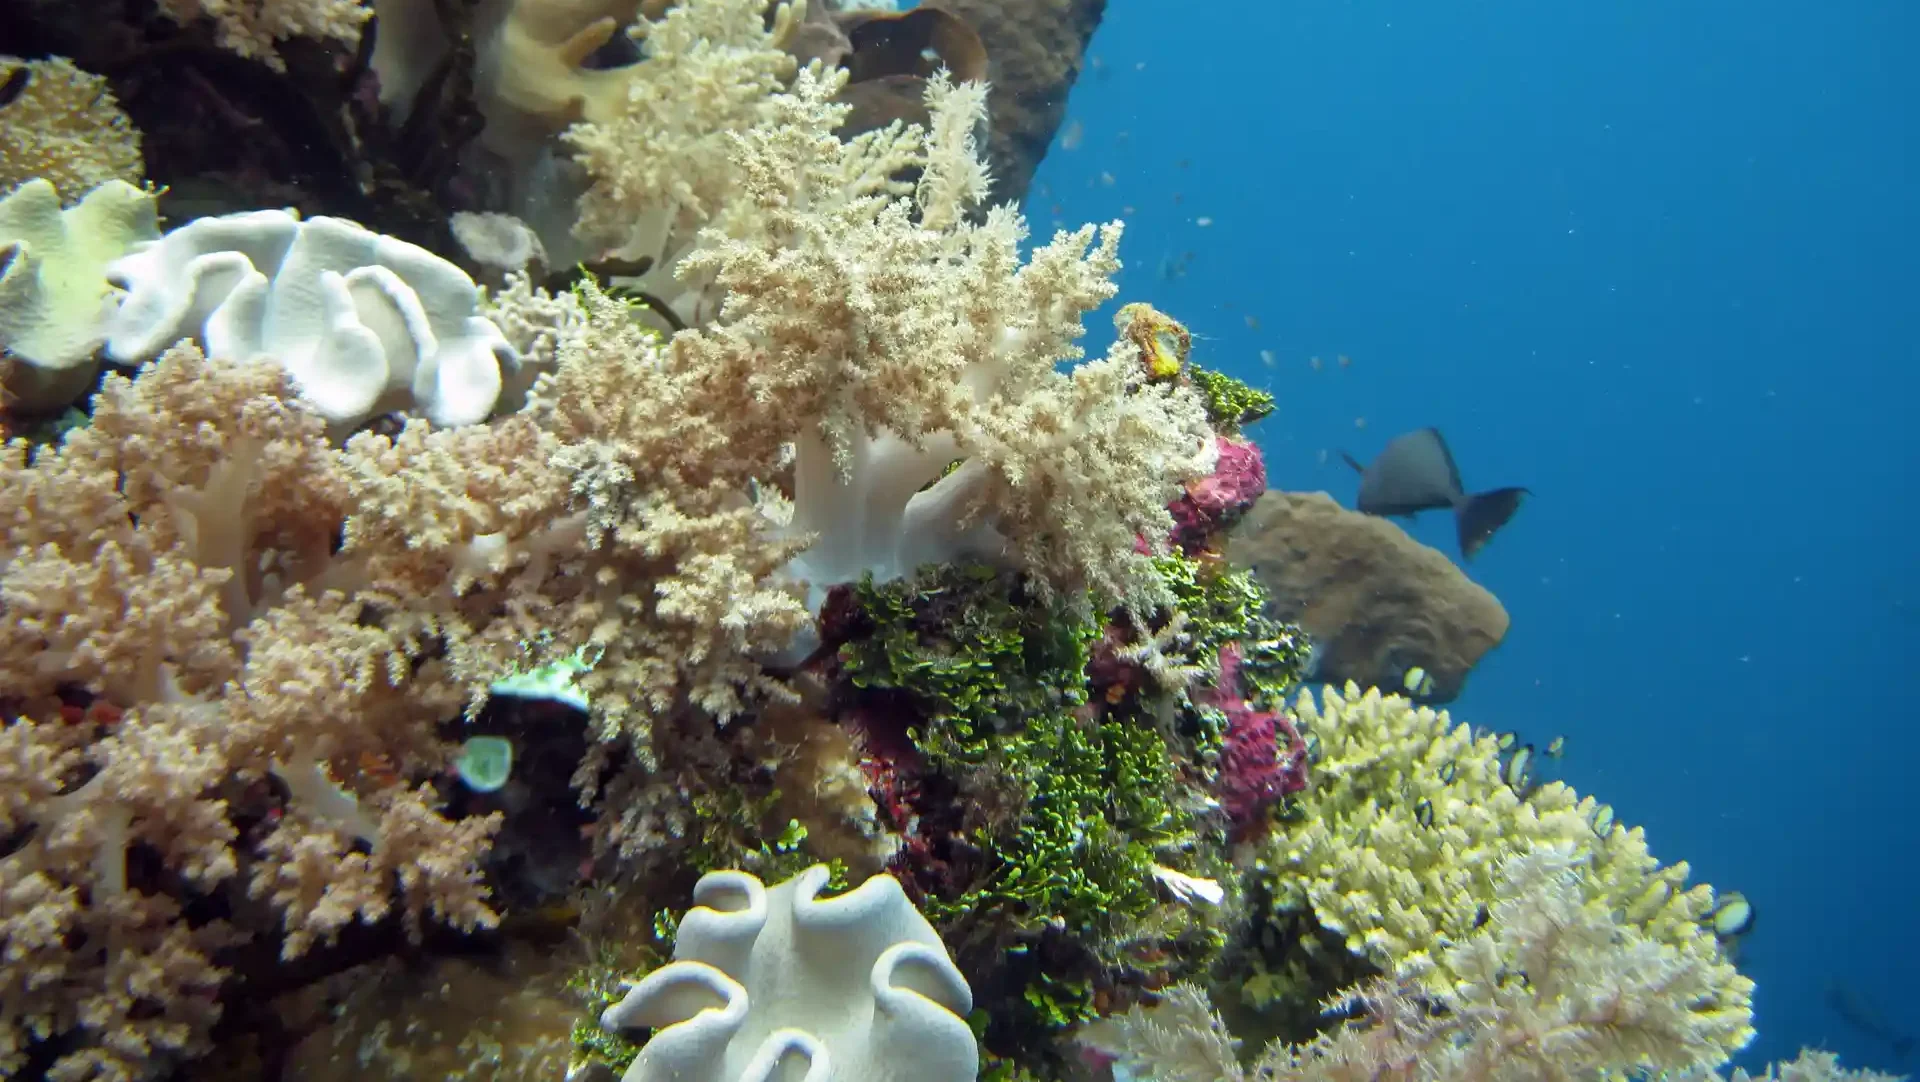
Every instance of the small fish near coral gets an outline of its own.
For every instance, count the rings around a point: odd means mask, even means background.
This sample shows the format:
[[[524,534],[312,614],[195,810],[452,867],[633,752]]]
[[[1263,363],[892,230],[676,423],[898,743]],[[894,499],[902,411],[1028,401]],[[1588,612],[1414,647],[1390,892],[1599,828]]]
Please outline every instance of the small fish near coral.
[[[1394,437],[1370,465],[1363,465],[1343,450],[1342,457],[1362,477],[1356,507],[1364,513],[1388,517],[1411,516],[1421,511],[1452,508],[1456,515],[1459,545],[1463,559],[1471,560],[1499,529],[1511,519],[1529,490],[1522,487],[1506,487],[1468,495],[1446,442],[1437,428],[1428,427]]]

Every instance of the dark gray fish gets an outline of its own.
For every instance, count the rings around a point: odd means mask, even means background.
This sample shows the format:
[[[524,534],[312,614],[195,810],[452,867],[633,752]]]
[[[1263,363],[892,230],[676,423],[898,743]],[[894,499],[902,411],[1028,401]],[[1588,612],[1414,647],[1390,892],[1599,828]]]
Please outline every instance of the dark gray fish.
[[[1529,489],[1510,487],[1469,495],[1465,491],[1452,455],[1439,431],[1430,427],[1403,434],[1390,441],[1371,465],[1363,465],[1343,451],[1341,455],[1362,476],[1356,507],[1364,513],[1385,516],[1411,516],[1421,511],[1452,508],[1456,514],[1458,539],[1463,558],[1471,560],[1499,529],[1512,518]]]
[[[18,67],[11,70],[0,83],[0,106],[9,105],[25,91],[31,78],[31,70],[22,62]]]

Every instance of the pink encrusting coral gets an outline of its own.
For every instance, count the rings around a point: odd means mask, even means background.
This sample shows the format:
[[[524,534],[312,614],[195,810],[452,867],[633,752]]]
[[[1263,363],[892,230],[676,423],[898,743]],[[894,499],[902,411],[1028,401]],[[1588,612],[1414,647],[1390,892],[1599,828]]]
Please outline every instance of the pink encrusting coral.
[[[1216,794],[1227,814],[1236,838],[1257,837],[1263,830],[1266,810],[1283,797],[1305,789],[1307,765],[1306,745],[1292,721],[1283,713],[1258,710],[1245,698],[1240,675],[1241,655],[1238,645],[1229,643],[1219,651],[1220,673],[1214,689],[1203,697],[1205,702],[1226,714],[1226,729],[1218,766]]]
[[[1211,539],[1230,525],[1253,504],[1266,489],[1267,480],[1263,457],[1257,444],[1247,440],[1216,435],[1217,463],[1210,474],[1187,484],[1185,492],[1167,507],[1176,522],[1171,541],[1190,555],[1206,547]]]

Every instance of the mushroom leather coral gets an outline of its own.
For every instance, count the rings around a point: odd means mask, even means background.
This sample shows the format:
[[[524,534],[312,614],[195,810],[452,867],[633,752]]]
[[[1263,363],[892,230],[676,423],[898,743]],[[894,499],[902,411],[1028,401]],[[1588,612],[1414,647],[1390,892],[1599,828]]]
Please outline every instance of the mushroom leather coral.
[[[258,211],[194,220],[110,264],[107,276],[124,284],[129,293],[108,327],[108,353],[126,364],[148,359],[183,338],[200,337],[212,357],[248,362],[267,357],[287,370],[308,402],[335,426],[351,427],[380,412],[412,404],[437,425],[458,425],[479,422],[491,412],[500,393],[503,369],[517,366],[518,356],[496,326],[476,312],[480,298],[474,282],[454,265],[416,245],[374,233],[351,221],[323,216],[303,221],[289,211]]]
[[[159,238],[153,194],[120,180],[109,180],[86,194],[77,204],[63,210],[57,188],[44,178],[28,181],[0,201],[0,346],[15,360],[5,379],[9,406],[25,410],[56,410],[74,401],[88,386],[98,370],[97,354],[114,301],[104,268],[136,244]]]
[[[972,1008],[972,993],[935,933],[891,876],[875,876],[853,891],[825,900],[819,896],[830,875],[822,864],[770,889],[746,872],[716,872],[703,877],[694,889],[695,906],[678,926],[674,961],[649,974],[601,1018],[607,1029],[649,1027],[658,1030],[627,1069],[624,1082],[765,1082],[786,1077],[789,1055],[804,1060],[806,1082],[971,1082],[978,1070],[978,1050],[965,1016]]]

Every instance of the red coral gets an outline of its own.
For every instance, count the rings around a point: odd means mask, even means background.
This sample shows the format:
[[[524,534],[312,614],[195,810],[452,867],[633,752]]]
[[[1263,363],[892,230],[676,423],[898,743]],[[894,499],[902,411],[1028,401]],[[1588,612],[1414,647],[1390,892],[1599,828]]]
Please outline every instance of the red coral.
[[[1219,656],[1221,674],[1215,689],[1206,697],[1207,704],[1218,708],[1226,715],[1227,727],[1219,762],[1216,793],[1230,820],[1235,841],[1257,836],[1266,828],[1266,810],[1282,797],[1306,788],[1306,745],[1289,717],[1282,713],[1256,710],[1245,698],[1240,676],[1241,654],[1236,643],[1223,646]],[[1281,749],[1280,738],[1284,733],[1285,751]]]
[[[1187,485],[1186,493],[1167,507],[1177,523],[1170,539],[1190,555],[1206,546],[1211,537],[1236,521],[1266,489],[1266,474],[1263,458],[1257,445],[1252,442],[1216,435],[1219,457],[1213,473]]]

